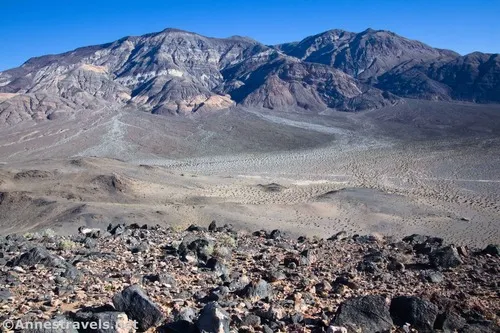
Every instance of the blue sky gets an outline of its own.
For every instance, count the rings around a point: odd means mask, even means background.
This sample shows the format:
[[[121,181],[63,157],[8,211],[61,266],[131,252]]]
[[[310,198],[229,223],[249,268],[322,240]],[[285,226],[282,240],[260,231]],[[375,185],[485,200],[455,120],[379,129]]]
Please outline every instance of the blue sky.
[[[310,35],[335,28],[358,32],[369,28],[390,30],[406,37],[420,40],[432,46],[452,49],[462,54],[478,51],[494,53],[500,53],[500,0],[465,1],[461,0],[408,1],[400,0],[357,1],[311,0],[200,1],[188,0],[163,1],[143,0],[98,1],[92,0],[41,1],[25,0],[0,0],[0,70],[18,66],[31,57],[67,51],[82,46],[104,43],[129,35],[138,35],[162,30],[168,27],[179,28],[214,37],[226,37],[232,35],[248,36],[267,44],[298,40]]]

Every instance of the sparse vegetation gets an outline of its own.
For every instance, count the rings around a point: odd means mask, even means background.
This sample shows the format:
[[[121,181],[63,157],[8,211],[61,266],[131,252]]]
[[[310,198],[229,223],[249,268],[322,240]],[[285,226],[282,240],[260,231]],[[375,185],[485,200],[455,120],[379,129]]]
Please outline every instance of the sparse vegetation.
[[[55,236],[56,234],[57,233],[53,230],[49,228],[45,229],[41,232],[42,237],[47,238],[51,238]]]
[[[70,240],[62,240],[57,244],[57,248],[62,251],[66,251],[74,249],[76,247],[76,243]]]
[[[223,234],[219,237],[218,242],[219,244],[223,246],[226,246],[231,248],[235,248],[237,245],[237,241],[232,235],[228,234]]]

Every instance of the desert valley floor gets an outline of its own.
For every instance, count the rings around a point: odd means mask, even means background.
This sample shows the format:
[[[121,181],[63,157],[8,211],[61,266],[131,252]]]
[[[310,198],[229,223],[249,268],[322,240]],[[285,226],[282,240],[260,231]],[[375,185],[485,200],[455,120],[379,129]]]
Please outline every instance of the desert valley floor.
[[[459,244],[483,246],[500,240],[500,106],[406,100],[393,107],[356,113],[330,111],[319,114],[300,112],[236,108],[187,116],[159,116],[133,110],[104,109],[56,115],[50,120],[30,121],[0,128],[0,231],[5,234],[49,227],[64,232],[72,232],[81,225],[104,226],[111,222],[174,224],[183,227],[193,223],[207,225],[213,220],[249,230],[279,228],[292,234],[327,237],[344,230],[351,234],[380,233],[399,236],[420,233],[444,237]]]

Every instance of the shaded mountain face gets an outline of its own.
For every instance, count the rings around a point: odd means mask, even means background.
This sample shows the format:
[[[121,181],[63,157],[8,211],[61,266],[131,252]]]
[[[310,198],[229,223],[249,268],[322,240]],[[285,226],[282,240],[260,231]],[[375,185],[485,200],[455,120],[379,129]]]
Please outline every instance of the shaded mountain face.
[[[256,68],[249,70],[245,63],[238,66],[236,78],[230,81],[227,90],[233,99],[238,103],[248,106],[258,106],[272,109],[285,110],[293,107],[308,110],[323,110],[327,108],[349,111],[378,108],[397,102],[396,97],[358,81],[345,73],[331,67],[324,65],[304,62],[293,59],[279,57],[270,63],[266,63]],[[233,77],[229,72],[227,77]]]
[[[332,30],[306,38],[299,42],[277,45],[275,48],[286,54],[308,62],[321,63],[339,69],[363,82],[402,97],[437,100],[457,100],[484,103],[500,103],[500,59],[498,54],[485,54],[477,52],[463,57],[452,51],[433,48],[420,42],[404,38],[391,32],[368,29],[358,34],[339,30]]]
[[[322,111],[327,108],[345,111],[353,111],[378,108],[397,103],[398,96],[431,99],[455,99],[479,102],[494,102],[499,100],[499,63],[497,55],[472,54],[463,58],[451,51],[435,49],[419,42],[406,39],[390,32],[367,30],[359,34],[336,30],[309,37],[300,42],[269,47],[251,39],[237,36],[223,39],[212,38],[174,29],[168,29],[161,32],[135,37],[127,37],[108,44],[86,47],[62,54],[32,58],[20,67],[0,72],[0,124],[13,124],[29,119],[52,119],[74,111],[89,109],[129,107],[159,114],[185,114],[195,112],[212,112],[238,105],[284,110]]]
[[[500,103],[500,56],[496,54],[485,54],[477,52],[468,55],[459,57],[447,62],[439,61],[420,64],[416,65],[411,63],[397,67],[380,77],[377,87],[390,91],[400,96],[423,99],[456,100],[480,103]]]
[[[359,33],[355,33],[339,30],[332,30],[313,36],[308,37],[297,43],[278,45],[277,48],[287,54],[309,62],[320,63],[334,67],[352,76],[364,81],[372,81],[381,75],[399,65],[409,61],[422,62],[439,59],[450,60],[459,56],[455,53],[447,50],[435,49],[420,42],[407,39],[388,31],[378,31],[369,29]]]

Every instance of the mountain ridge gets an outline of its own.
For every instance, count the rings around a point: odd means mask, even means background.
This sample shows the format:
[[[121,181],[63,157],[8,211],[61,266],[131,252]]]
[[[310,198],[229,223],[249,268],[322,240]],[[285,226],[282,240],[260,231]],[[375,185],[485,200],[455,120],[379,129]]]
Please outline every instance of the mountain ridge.
[[[117,107],[127,106],[158,114],[187,114],[200,111],[207,112],[229,108],[235,105],[273,109],[319,112],[328,109],[343,111],[356,111],[379,108],[395,104],[402,98],[469,101],[480,103],[500,103],[500,65],[497,56],[478,53],[462,56],[452,51],[433,48],[423,43],[405,38],[389,31],[369,29],[356,33],[335,29],[305,38],[301,41],[268,46],[247,37],[235,36],[224,38],[206,37],[196,33],[168,27],[162,31],[138,36],[127,36],[113,42],[79,48],[64,53],[31,58],[19,67],[0,72],[0,123],[14,124],[26,119],[49,119],[56,114],[63,114],[81,109],[98,108],[105,105]]]

